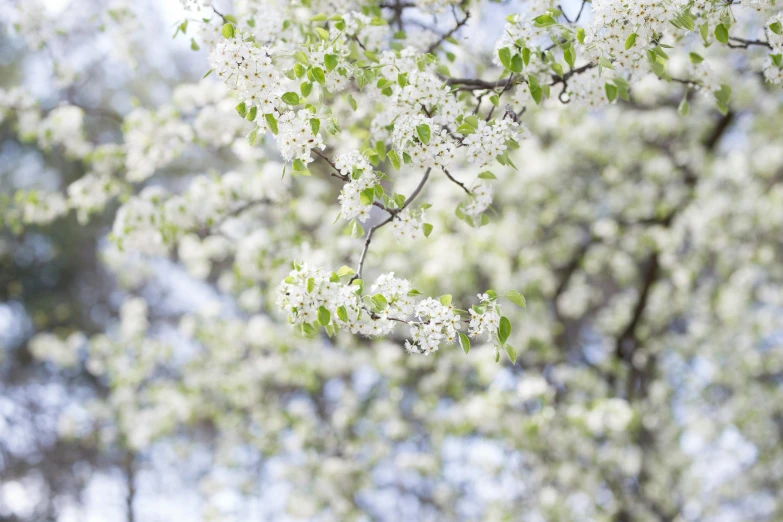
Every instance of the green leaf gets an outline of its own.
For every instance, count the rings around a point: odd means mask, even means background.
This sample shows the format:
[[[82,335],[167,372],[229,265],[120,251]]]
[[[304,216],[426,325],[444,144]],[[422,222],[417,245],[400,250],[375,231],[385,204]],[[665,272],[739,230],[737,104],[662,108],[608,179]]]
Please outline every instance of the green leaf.
[[[425,237],[429,237],[433,229],[433,225],[428,223],[424,223],[423,226],[423,230]]]
[[[687,91],[686,94],[681,101],[678,108],[678,112],[683,116],[687,116],[688,115],[690,110],[689,103],[687,97]]]
[[[776,21],[769,25],[769,29],[774,33],[779,35],[783,35],[783,26],[780,21]]]
[[[517,73],[521,73],[523,69],[523,61],[522,57],[518,54],[514,54],[512,58],[511,57],[511,62],[509,68],[512,72]]]
[[[342,277],[355,274],[355,271],[350,267],[343,265],[337,272],[338,277]]]
[[[348,321],[348,317],[346,308],[344,306],[340,306],[336,311],[338,317],[341,321],[346,322]]]
[[[293,171],[301,175],[308,176],[311,175],[309,170],[306,166],[302,160],[297,158],[293,163]]]
[[[314,278],[308,278],[307,283],[307,293],[312,293],[312,292],[314,289],[315,283]]]
[[[606,85],[605,83],[605,89],[607,97],[610,102],[613,102],[617,97],[617,87],[611,84],[607,83]]]
[[[505,296],[508,299],[513,303],[523,308],[526,308],[526,300],[524,296],[517,291],[511,290],[506,293]]]
[[[357,103],[351,94],[348,94],[347,97],[348,102],[353,111],[356,111],[357,109]]]
[[[398,155],[395,150],[390,150],[387,154],[387,156],[396,170],[400,170],[400,160]]]
[[[209,69],[202,77],[202,79],[206,78],[207,77],[214,71],[213,69]]]
[[[545,14],[537,17],[533,19],[534,24],[538,27],[547,27],[553,25],[557,23],[555,19],[551,15]]]
[[[466,355],[469,353],[470,349],[470,341],[468,337],[464,334],[463,333],[459,333],[459,343],[463,350]]]
[[[450,294],[445,294],[439,298],[439,301],[445,306],[449,306],[452,302],[452,295]]]
[[[191,50],[198,51],[200,48],[195,39],[191,38],[191,44],[190,46]]]
[[[386,298],[380,293],[374,295],[371,299],[373,306],[375,310],[380,311],[384,310],[388,305]]]
[[[294,92],[286,92],[281,98],[283,102],[293,106],[300,104],[300,98],[298,94]]]
[[[726,115],[729,110],[728,104],[731,97],[732,90],[730,86],[723,84],[720,90],[715,92],[716,99],[718,108],[722,114]]]
[[[509,319],[504,316],[500,318],[498,333],[498,338],[501,344],[505,344],[506,341],[510,335],[511,329],[511,325]]]
[[[328,309],[327,310],[324,306],[320,306],[318,310],[318,322],[323,326],[327,326],[331,321],[331,315]]]
[[[328,40],[329,38],[329,32],[326,30],[320,27],[316,27],[315,30],[318,36],[321,40]]]
[[[714,34],[718,41],[724,44],[728,43],[729,37],[729,32],[727,27],[723,24],[719,24],[715,29]]]
[[[577,39],[580,44],[584,44],[586,34],[584,28],[581,27],[577,29],[576,35]]]
[[[704,58],[702,57],[698,54],[692,51],[689,55],[690,61],[694,64],[698,64],[704,61]]]
[[[310,121],[311,128],[313,135],[318,135],[318,134],[320,127],[320,120],[316,118],[311,118]]]
[[[566,62],[569,66],[573,67],[575,63],[576,53],[573,47],[567,47],[564,51],[564,58]]]
[[[627,38],[625,42],[625,49],[628,50],[632,48],[635,44],[637,38],[637,34],[635,33],[631,33]]]
[[[235,34],[235,31],[234,27],[231,23],[227,23],[225,24],[224,24],[221,30],[222,35],[226,38],[229,39],[233,38]]]
[[[245,102],[242,102],[238,104],[235,108],[239,115],[244,118],[245,117],[247,113],[247,109],[246,104]]]
[[[367,188],[360,193],[360,200],[363,205],[369,205],[373,203],[374,199],[374,188]]]
[[[515,349],[515,348],[510,345],[506,344],[505,348],[507,355],[511,361],[515,366],[517,358],[517,353]]]
[[[423,124],[416,127],[417,134],[422,143],[426,145],[430,143],[430,129],[429,125]]]
[[[483,179],[497,179],[497,178],[492,172],[488,171],[482,171],[478,176],[478,178]]]
[[[257,108],[256,106],[252,106],[245,117],[247,121],[255,121],[257,114]]]
[[[412,297],[418,296],[421,295],[421,292],[416,289],[411,289],[407,294],[407,296]]]
[[[296,51],[293,56],[300,63],[306,65],[309,63],[309,59],[306,54],[302,51]]]
[[[498,56],[501,63],[506,69],[509,69],[511,61],[511,53],[509,47],[504,47],[498,50]]]
[[[310,82],[305,81],[300,84],[300,90],[302,97],[306,98],[311,93],[312,89],[312,83]]]
[[[317,82],[321,84],[325,84],[325,78],[324,71],[319,67],[313,67],[311,70],[313,77]]]
[[[336,55],[330,54],[325,54],[324,57],[324,63],[327,71],[330,72],[336,67],[338,63],[338,59]]]
[[[703,23],[705,24],[701,25],[699,30],[703,41],[706,46],[708,44],[709,24],[710,23]]]
[[[277,121],[273,114],[265,114],[264,116],[268,126],[273,134],[276,135],[278,134],[278,128]]]
[[[258,129],[255,129],[249,133],[246,138],[251,147],[256,145],[257,138],[258,134]]]

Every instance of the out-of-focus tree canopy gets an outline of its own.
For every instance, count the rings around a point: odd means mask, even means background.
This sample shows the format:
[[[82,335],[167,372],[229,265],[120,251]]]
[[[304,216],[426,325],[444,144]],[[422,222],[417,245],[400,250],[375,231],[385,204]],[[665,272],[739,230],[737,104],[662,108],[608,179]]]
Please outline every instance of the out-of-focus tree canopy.
[[[0,522],[382,520],[774,522],[783,519],[783,113],[783,5],[773,0],[508,1],[446,0],[143,0],[0,0]]]

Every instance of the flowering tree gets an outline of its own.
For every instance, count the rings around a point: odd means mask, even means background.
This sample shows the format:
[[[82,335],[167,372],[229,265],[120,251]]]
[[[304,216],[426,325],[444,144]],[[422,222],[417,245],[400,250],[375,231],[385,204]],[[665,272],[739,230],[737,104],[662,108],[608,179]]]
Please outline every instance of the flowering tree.
[[[98,469],[121,469],[125,520],[152,520],[159,511],[153,477],[170,473],[172,454],[185,463],[173,472],[200,489],[193,519],[418,520],[777,520],[783,517],[782,287],[783,131],[779,86],[783,79],[783,7],[773,0],[527,1],[505,3],[449,0],[371,1],[183,0],[175,15],[174,44],[192,49],[198,76],[157,67],[145,44],[158,32],[148,11],[128,1],[53,10],[33,1],[8,6],[9,42],[19,64],[43,58],[55,89],[37,98],[28,75],[0,90],[4,157],[41,165],[33,183],[8,168],[3,185],[3,302],[21,304],[32,325],[8,341],[7,375],[29,367],[41,371],[2,386],[12,391],[55,380],[78,399],[50,406],[52,440],[98,453],[73,457]],[[93,309],[79,320],[47,300],[46,275],[21,255],[38,243],[52,247],[65,226],[79,238],[106,237],[83,246],[103,263],[74,262],[94,283],[65,309]],[[63,517],[72,493],[31,466],[0,463],[12,487],[49,491],[35,502],[16,504],[0,493],[0,516],[34,519]],[[7,455],[22,462],[53,444],[17,449],[0,431]],[[85,44],[108,53],[84,65]],[[47,259],[75,259],[58,250]]]

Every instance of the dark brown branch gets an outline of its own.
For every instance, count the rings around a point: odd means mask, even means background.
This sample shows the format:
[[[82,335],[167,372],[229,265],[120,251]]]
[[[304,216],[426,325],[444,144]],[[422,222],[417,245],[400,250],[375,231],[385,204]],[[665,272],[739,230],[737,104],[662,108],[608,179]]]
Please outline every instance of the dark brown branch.
[[[456,14],[456,7],[454,13],[455,19],[457,23],[451,30],[441,36],[438,40],[428,47],[426,53],[431,53],[435,51],[443,42],[449,38],[467,23],[470,17],[470,11],[466,11],[463,19],[461,20],[457,19]]]
[[[726,45],[731,48],[741,48],[746,49],[752,46],[760,46],[765,47],[771,50],[772,48],[771,44],[767,41],[757,40],[748,40],[740,38],[730,36],[729,38],[730,42]],[[736,42],[738,43],[731,43]]]

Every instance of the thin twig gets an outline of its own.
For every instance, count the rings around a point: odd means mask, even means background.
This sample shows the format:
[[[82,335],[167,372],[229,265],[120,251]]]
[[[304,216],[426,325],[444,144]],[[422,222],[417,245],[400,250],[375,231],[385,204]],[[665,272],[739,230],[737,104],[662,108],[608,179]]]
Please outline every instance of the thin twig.
[[[454,178],[447,169],[443,168],[443,171],[450,180],[462,188],[468,195],[472,195],[472,192],[468,189],[466,185]]]
[[[390,215],[387,219],[369,229],[363,248],[357,270],[355,275],[351,278],[351,282],[362,277],[362,273],[368,250],[375,232],[376,231],[386,225],[394,219],[396,215],[396,213]],[[412,202],[419,194],[428,180],[432,168],[427,168],[423,177],[414,191],[406,200],[399,210],[400,212],[411,204]]]

